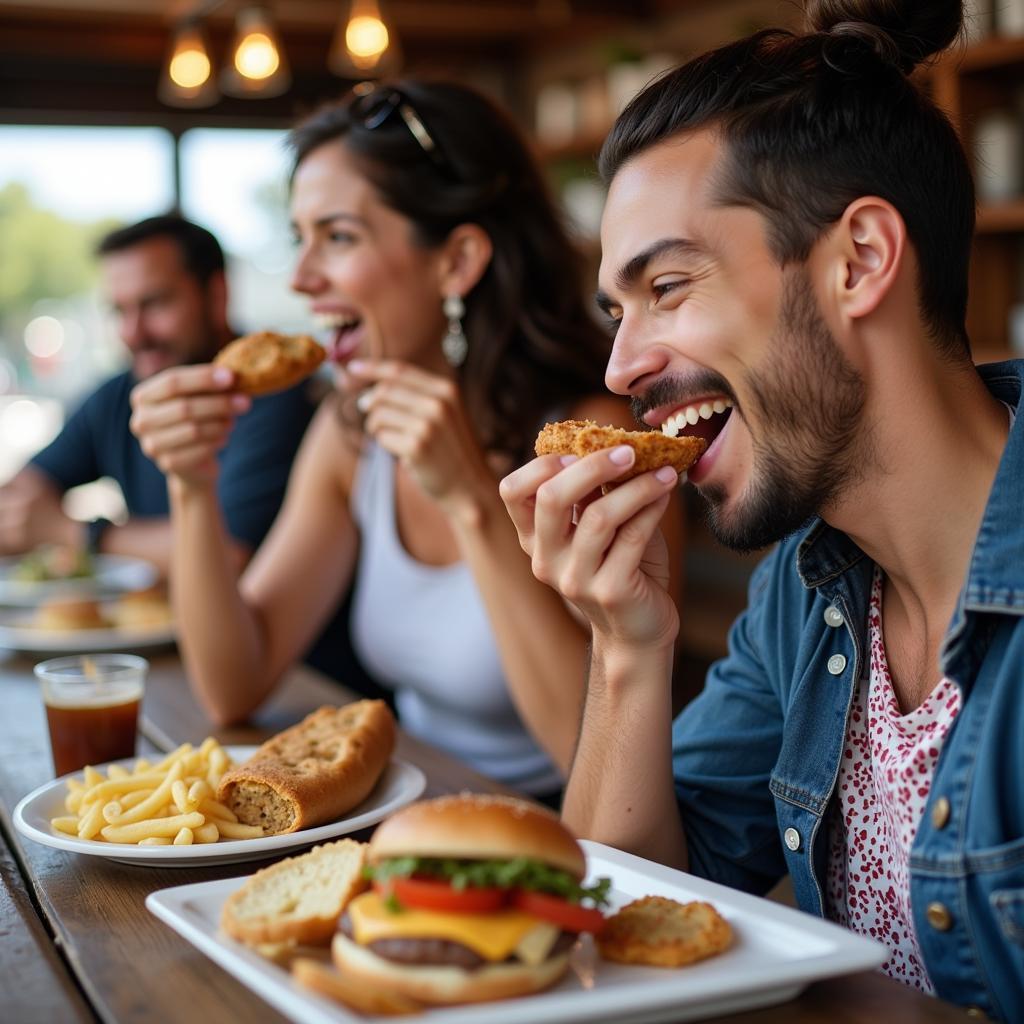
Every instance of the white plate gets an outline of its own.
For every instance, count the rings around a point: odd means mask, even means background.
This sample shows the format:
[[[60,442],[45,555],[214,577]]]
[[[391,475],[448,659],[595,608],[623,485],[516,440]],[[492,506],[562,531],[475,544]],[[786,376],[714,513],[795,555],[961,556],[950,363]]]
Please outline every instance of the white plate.
[[[244,840],[221,841],[215,844],[147,847],[82,839],[52,830],[49,819],[65,814],[66,776],[45,784],[22,799],[15,808],[13,817],[16,829],[24,836],[42,844],[70,852],[106,858],[133,865],[169,867],[184,867],[232,863],[267,858],[292,849],[335,838],[376,823],[419,796],[425,787],[425,776],[419,768],[399,759],[393,759],[373,790],[359,806],[337,821],[287,834]],[[255,751],[256,746],[234,746],[225,748],[235,762],[244,761]],[[116,762],[130,768],[134,758]]]
[[[37,628],[31,625],[33,612],[19,612],[5,614],[0,610],[0,648],[30,653],[60,652],[65,653],[88,653],[108,651],[123,651],[171,644],[175,639],[175,628],[171,621],[148,626],[112,626],[103,628],[82,630],[53,630]]]
[[[144,589],[156,583],[157,571],[152,564],[144,560],[122,556],[97,554],[93,558],[94,572],[92,576],[60,580],[28,581],[16,579],[14,574],[22,556],[0,558],[0,604],[25,605],[33,606],[52,597],[63,594],[78,596],[107,596],[124,591]]]
[[[611,876],[613,883],[611,898],[614,910],[638,896],[656,894],[684,901],[698,899],[713,903],[734,929],[734,947],[717,957],[680,969],[649,968],[616,964],[600,958],[588,938],[578,944],[572,955],[572,969],[559,985],[548,992],[519,999],[425,1011],[420,1019],[457,1024],[550,1024],[568,1021],[642,1022],[685,1021],[779,1003],[795,997],[812,981],[879,967],[888,953],[880,944],[793,909],[676,871],[600,844],[584,841],[590,877]],[[220,911],[225,899],[246,880],[235,878],[170,888],[150,894],[145,902],[150,911],[288,1018],[306,1024],[336,1024],[366,1019],[294,984],[286,971],[219,932]]]

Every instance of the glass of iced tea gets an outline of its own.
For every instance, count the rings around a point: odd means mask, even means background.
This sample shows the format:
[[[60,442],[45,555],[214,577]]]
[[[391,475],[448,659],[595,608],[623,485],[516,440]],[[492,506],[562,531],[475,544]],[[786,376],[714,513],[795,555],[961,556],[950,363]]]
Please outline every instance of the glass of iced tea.
[[[86,655],[76,655],[48,660],[35,666],[35,675],[39,679],[46,711],[55,772],[59,776],[93,765],[134,756],[138,715],[143,693],[148,663],[144,658],[129,654],[105,653]]]

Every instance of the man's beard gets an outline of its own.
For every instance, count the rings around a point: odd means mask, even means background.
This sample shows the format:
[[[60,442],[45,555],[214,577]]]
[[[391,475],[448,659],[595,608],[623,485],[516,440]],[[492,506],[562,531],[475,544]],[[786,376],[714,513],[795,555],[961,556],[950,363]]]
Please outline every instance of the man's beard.
[[[766,370],[758,375],[748,374],[749,405],[766,434],[753,440],[753,476],[745,492],[728,508],[724,489],[713,485],[699,490],[708,503],[708,526],[721,544],[743,552],[765,548],[800,528],[808,519],[829,509],[844,488],[860,477],[869,458],[871,445],[867,436],[858,437],[867,392],[863,379],[845,359],[819,311],[807,273],[802,268],[791,271],[784,285],[782,304]]]

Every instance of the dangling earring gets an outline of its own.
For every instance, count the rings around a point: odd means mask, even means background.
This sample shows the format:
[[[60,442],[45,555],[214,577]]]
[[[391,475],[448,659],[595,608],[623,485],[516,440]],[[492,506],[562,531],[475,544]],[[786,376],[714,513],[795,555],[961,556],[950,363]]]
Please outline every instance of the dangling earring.
[[[461,297],[456,293],[448,295],[444,300],[443,307],[444,314],[448,319],[448,325],[447,332],[442,341],[442,351],[446,360],[452,367],[457,368],[465,361],[468,351],[468,342],[464,333],[461,319],[465,314],[465,307]]]

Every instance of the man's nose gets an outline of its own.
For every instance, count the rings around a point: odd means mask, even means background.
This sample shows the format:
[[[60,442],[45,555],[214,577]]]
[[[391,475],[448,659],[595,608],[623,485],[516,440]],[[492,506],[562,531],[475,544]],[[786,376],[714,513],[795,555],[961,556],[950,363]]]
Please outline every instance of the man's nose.
[[[143,317],[139,311],[121,314],[118,324],[118,330],[122,341],[128,348],[134,350],[141,345],[145,337]]]
[[[633,323],[626,315],[619,324],[605,376],[605,384],[612,392],[623,395],[634,395],[643,390],[645,378],[651,378],[661,373],[668,365],[670,353],[664,344],[659,344],[656,338]]]

